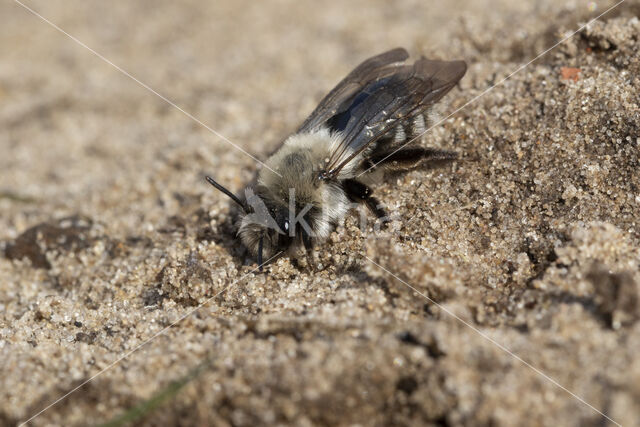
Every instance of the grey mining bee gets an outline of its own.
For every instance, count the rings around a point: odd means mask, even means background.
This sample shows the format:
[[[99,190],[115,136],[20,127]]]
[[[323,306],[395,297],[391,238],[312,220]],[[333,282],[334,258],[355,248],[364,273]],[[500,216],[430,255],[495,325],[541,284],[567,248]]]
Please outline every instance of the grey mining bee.
[[[325,240],[337,223],[343,219],[354,203],[363,203],[379,218],[386,218],[386,213],[374,196],[368,184],[374,175],[384,176],[384,172],[404,172],[435,161],[452,160],[458,156],[455,152],[426,148],[415,142],[432,123],[429,114],[432,106],[454,87],[466,72],[466,62],[431,60],[422,57],[410,65],[403,62],[410,57],[405,49],[396,48],[366,60],[345,77],[321,102],[295,133],[289,137],[265,162],[266,167],[259,171],[255,185],[246,189],[244,199],[240,199],[208,176],[207,181],[243,208],[237,231],[242,242],[256,258],[261,269],[263,259],[294,248],[309,251],[314,245]]]

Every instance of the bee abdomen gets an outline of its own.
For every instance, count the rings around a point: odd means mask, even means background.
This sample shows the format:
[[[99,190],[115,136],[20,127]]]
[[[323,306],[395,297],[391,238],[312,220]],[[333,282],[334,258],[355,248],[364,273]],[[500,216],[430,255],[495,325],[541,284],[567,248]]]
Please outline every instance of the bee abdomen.
[[[425,132],[427,127],[427,120],[423,114],[418,114],[413,117],[408,125],[409,129],[408,133],[411,138],[415,138]]]
[[[392,130],[388,136],[394,143],[401,143],[420,136],[427,130],[427,120],[423,114],[418,114],[411,117],[399,124]]]

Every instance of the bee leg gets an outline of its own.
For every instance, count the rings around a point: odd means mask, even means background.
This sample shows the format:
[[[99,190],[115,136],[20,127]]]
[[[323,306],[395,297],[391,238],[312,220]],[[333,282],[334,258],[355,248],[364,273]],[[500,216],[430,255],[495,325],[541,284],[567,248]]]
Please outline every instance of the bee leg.
[[[411,148],[406,148],[396,151],[377,153],[369,159],[370,166],[383,166],[385,169],[393,171],[403,171],[413,169],[419,167],[430,167],[439,166],[443,164],[458,159],[458,153],[451,151],[428,148],[416,147]]]
[[[354,179],[347,179],[342,181],[342,185],[349,199],[354,202],[364,203],[375,216],[382,221],[383,227],[388,222],[388,218],[386,210],[382,208],[378,200],[372,196],[373,191],[366,185]]]
[[[313,248],[311,238],[307,232],[302,229],[301,233],[303,245],[305,249],[305,253],[308,266],[314,271],[318,271],[318,268],[313,258]]]

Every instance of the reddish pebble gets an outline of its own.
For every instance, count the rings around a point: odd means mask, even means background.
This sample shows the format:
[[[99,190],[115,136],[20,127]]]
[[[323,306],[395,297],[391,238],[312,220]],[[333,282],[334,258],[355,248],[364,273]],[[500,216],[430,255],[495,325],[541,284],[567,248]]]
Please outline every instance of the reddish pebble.
[[[578,81],[579,77],[579,74],[581,70],[578,68],[566,67],[562,67],[561,70],[561,75],[563,80],[567,80],[570,79],[574,81]]]

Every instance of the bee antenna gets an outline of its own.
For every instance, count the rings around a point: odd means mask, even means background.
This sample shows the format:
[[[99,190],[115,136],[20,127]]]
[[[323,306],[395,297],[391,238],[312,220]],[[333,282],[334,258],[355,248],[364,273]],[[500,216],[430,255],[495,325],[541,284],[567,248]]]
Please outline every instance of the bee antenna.
[[[229,197],[235,202],[241,206],[246,213],[250,213],[249,209],[246,203],[244,203],[236,196],[227,189],[217,182],[212,178],[210,176],[206,176],[206,180],[213,186],[220,191]]]
[[[264,236],[261,236],[259,241],[258,252],[258,259],[259,271],[262,272],[263,270],[263,244]]]

